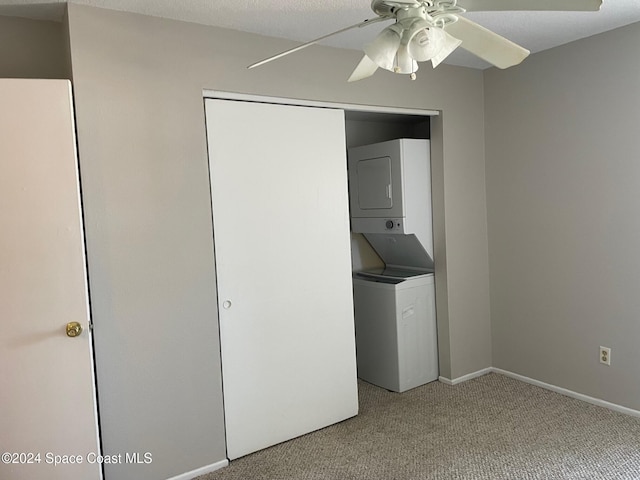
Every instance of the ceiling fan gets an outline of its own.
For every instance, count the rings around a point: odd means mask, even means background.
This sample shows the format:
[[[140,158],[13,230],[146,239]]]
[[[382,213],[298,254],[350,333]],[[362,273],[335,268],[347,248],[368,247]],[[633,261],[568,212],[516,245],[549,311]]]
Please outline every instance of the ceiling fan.
[[[350,83],[373,75],[378,68],[401,74],[408,74],[414,81],[419,62],[430,61],[434,68],[459,46],[495,66],[504,69],[521,63],[529,54],[528,50],[462,16],[465,12],[482,11],[598,11],[603,0],[372,0],[371,7],[377,16],[323,36],[250,65],[248,69],[257,67],[315,44],[329,37],[357,28],[384,21],[396,21],[381,31],[373,41],[364,47],[364,56],[349,78]]]

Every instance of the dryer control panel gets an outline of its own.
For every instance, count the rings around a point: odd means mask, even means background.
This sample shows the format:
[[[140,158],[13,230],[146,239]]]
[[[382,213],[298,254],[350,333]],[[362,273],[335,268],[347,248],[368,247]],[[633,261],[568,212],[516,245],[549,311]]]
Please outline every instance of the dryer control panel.
[[[360,233],[396,233],[400,234],[409,233],[414,233],[406,231],[405,224],[405,219],[401,217],[397,217],[393,218],[351,218],[351,227],[353,232]]]
[[[389,219],[385,221],[385,228],[389,231],[398,230],[400,229],[402,224],[400,219],[396,220],[392,219]]]

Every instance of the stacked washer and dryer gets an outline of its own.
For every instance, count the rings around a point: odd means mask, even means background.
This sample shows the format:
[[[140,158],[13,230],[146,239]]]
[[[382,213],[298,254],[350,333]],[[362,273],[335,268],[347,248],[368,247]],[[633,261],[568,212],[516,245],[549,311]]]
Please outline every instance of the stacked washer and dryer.
[[[384,268],[360,271],[353,275],[358,377],[368,382],[396,392],[403,392],[437,379],[439,375],[436,325],[430,170],[430,145],[427,139],[399,139],[348,149],[351,221],[352,232],[362,233],[385,264]]]

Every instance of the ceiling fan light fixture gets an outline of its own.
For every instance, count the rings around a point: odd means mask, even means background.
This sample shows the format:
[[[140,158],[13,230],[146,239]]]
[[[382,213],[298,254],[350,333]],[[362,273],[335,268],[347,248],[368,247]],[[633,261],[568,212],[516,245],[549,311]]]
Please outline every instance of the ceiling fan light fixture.
[[[435,29],[441,32],[442,38],[442,44],[440,49],[437,54],[432,57],[431,60],[433,68],[435,68],[446,58],[462,44],[462,41],[456,38],[448,33],[444,30],[440,28]]]
[[[396,64],[396,55],[400,46],[402,37],[402,29],[399,25],[395,24],[385,28],[372,42],[364,47],[364,53],[381,68],[386,70],[393,71]]]
[[[419,21],[413,27],[408,35],[408,52],[417,62],[431,60],[433,67],[437,66],[457,48],[463,42],[448,33],[442,28],[438,26],[434,26],[424,21]]]
[[[400,74],[411,74],[415,73],[419,69],[418,64],[414,58],[410,54],[408,50],[406,45],[402,44],[399,48],[397,52],[396,59],[394,66],[393,72]]]
[[[431,59],[438,54],[443,47],[444,41],[441,29],[430,26],[426,27],[421,24],[410,32],[409,37],[408,46],[409,54],[417,61],[426,61]]]

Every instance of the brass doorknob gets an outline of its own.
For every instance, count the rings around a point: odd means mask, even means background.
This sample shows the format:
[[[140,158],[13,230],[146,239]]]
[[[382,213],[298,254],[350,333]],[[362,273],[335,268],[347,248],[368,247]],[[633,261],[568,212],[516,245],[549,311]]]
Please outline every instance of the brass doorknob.
[[[80,323],[76,322],[71,322],[66,325],[66,332],[67,336],[72,337],[76,337],[80,335],[82,333],[83,329]]]

